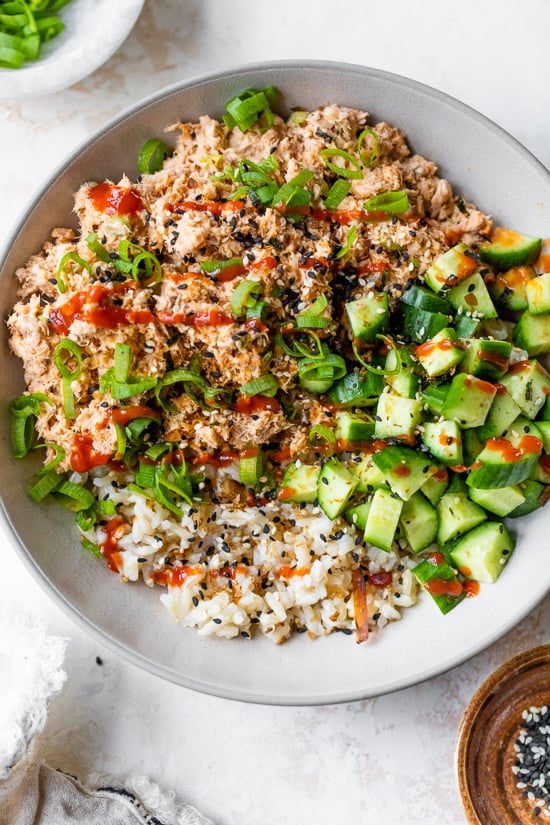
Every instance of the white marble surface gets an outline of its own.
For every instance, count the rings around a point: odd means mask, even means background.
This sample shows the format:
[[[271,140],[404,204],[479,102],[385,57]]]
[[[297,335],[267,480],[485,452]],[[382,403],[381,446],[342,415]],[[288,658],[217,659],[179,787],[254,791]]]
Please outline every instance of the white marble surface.
[[[167,788],[174,788],[221,825],[325,825],[352,821],[360,825],[391,822],[458,825],[464,821],[453,765],[455,739],[462,712],[474,691],[494,668],[519,651],[550,640],[550,602],[540,605],[521,626],[466,664],[425,684],[373,700],[329,707],[295,708],[251,706],[194,693],[164,682],[124,662],[89,638],[45,595],[20,562],[9,535],[0,535],[2,559],[0,599],[14,598],[44,615],[49,632],[69,638],[66,687],[53,706],[46,731],[45,755],[52,764],[81,775],[94,771],[146,774]],[[280,0],[276,5],[263,0],[146,0],[139,22],[115,55],[90,77],[62,93],[15,103],[0,103],[0,238],[5,238],[28,201],[63,157],[124,107],[176,80],[263,59],[308,58],[346,60],[404,74],[450,93],[483,112],[523,142],[544,163],[550,167],[550,118],[548,110],[547,38],[550,25],[549,0],[507,0],[450,4],[429,0],[417,5],[406,0],[382,3],[348,0]]]

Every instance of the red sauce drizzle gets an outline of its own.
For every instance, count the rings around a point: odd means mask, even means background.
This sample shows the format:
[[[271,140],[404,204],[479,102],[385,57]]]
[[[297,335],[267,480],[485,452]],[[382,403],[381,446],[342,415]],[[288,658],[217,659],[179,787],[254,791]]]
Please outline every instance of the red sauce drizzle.
[[[480,584],[476,581],[471,580],[464,583],[463,589],[467,598],[472,598],[478,595],[480,591]]]
[[[171,213],[188,211],[209,212],[212,214],[220,216],[224,211],[233,212],[239,211],[246,207],[244,201],[224,201],[226,202],[207,200],[199,201],[186,201],[170,204],[167,208]]]
[[[82,473],[86,472],[95,467],[106,465],[110,458],[110,454],[105,454],[97,452],[93,449],[93,441],[91,436],[78,434],[73,438],[73,448],[71,452],[70,463],[71,467],[75,472]]]
[[[182,566],[167,568],[157,571],[153,571],[152,576],[155,583],[164,586],[178,587],[182,586],[189,577],[194,575],[203,573],[202,567],[198,566],[182,565]]]
[[[310,572],[309,568],[305,567],[293,567],[290,565],[284,565],[278,569],[277,573],[279,577],[284,578],[292,578],[297,576],[302,577]]]
[[[132,406],[116,408],[110,411],[110,417],[114,423],[122,425],[137,418],[153,418],[158,417],[158,413],[153,409],[145,405],[132,405]]]
[[[426,358],[428,357],[437,351],[444,351],[452,349],[455,345],[455,342],[448,338],[443,339],[438,341],[430,340],[416,347],[416,355],[421,358]]]
[[[459,597],[463,592],[463,585],[456,579],[445,580],[443,579],[432,579],[425,582],[424,586],[428,592],[434,595],[444,596]]]
[[[381,588],[391,586],[393,579],[392,573],[388,571],[379,571],[381,572],[371,573],[368,575],[368,579],[369,583],[376,587],[380,587]]]
[[[119,572],[121,565],[121,557],[118,548],[117,530],[124,521],[120,516],[115,516],[109,520],[104,528],[106,536],[100,546],[101,552],[107,562],[108,568],[114,572]]]
[[[519,461],[524,458],[526,454],[536,454],[540,452],[542,445],[541,440],[535,436],[526,434],[520,440],[517,447],[514,447],[509,441],[504,438],[497,437],[488,439],[484,448],[501,454],[503,461],[509,463]]]
[[[280,402],[275,398],[262,395],[248,396],[243,395],[238,398],[233,407],[236,412],[247,414],[255,414],[264,411],[281,412],[281,407]]]
[[[133,214],[140,210],[143,206],[139,192],[134,189],[124,189],[118,186],[105,182],[91,187],[88,191],[88,197],[92,203],[95,209],[110,215],[126,215]]]

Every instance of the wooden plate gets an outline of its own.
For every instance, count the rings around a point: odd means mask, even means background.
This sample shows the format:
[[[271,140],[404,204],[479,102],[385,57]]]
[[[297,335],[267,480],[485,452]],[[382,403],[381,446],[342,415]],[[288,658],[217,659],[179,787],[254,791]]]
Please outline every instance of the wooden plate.
[[[472,825],[525,825],[529,823],[549,821],[542,811],[538,814],[534,809],[536,803],[525,796],[526,789],[516,787],[521,778],[511,770],[516,760],[515,745],[524,722],[522,713],[532,707],[550,706],[550,645],[544,645],[524,652],[513,658],[491,675],[475,694],[467,708],[460,726],[457,751],[457,765],[459,786],[468,821]],[[545,751],[550,754],[550,745]]]

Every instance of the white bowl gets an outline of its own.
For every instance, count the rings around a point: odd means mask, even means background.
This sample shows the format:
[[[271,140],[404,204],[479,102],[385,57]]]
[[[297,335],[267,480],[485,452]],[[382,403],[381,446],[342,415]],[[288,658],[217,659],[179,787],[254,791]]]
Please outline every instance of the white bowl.
[[[105,63],[124,41],[133,27],[144,5],[144,0],[73,0],[58,13],[65,25],[63,32],[43,46],[41,56],[37,61],[26,63],[19,69],[0,68],[0,99],[9,100],[38,96],[59,91],[79,82]]]
[[[158,593],[140,585],[124,585],[102,564],[81,550],[71,516],[56,506],[31,504],[25,492],[33,468],[12,458],[7,405],[23,388],[20,362],[8,353],[6,331],[3,324],[0,357],[1,384],[0,391],[0,489],[5,515],[13,530],[22,558],[55,600],[103,642],[133,662],[171,681],[209,693],[247,701],[284,704],[321,704],[365,698],[406,687],[440,673],[472,657],[518,623],[550,589],[550,567],[547,556],[547,512],[541,511],[512,523],[518,538],[517,550],[496,584],[482,586],[480,594],[443,617],[427,596],[405,613],[403,619],[358,646],[352,637],[336,634],[312,642],[303,634],[278,647],[266,639],[208,640],[174,623],[160,603]],[[53,227],[75,224],[71,214],[74,190],[85,180],[117,179],[124,173],[134,177],[138,148],[151,136],[163,137],[163,126],[207,113],[220,117],[225,100],[246,88],[273,85],[281,91],[285,107],[313,108],[328,103],[356,106],[405,130],[412,148],[439,163],[440,172],[451,181],[459,193],[494,215],[495,221],[531,234],[550,235],[550,175],[523,147],[486,118],[441,93],[404,78],[363,67],[315,62],[289,62],[253,66],[200,79],[167,89],[129,111],[99,133],[57,170],[25,216],[9,247],[0,276],[0,305],[5,316],[14,302],[14,270],[39,248]]]

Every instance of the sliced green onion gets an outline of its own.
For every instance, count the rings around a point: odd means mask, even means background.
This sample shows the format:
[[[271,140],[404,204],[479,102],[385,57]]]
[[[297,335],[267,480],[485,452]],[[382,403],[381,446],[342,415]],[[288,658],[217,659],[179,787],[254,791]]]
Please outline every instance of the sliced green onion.
[[[327,168],[342,178],[351,179],[362,179],[363,175],[359,161],[355,157],[345,150],[333,147],[335,148],[327,148],[320,150],[320,155],[324,161]],[[349,166],[344,166],[333,162],[330,158],[337,157],[341,158],[347,162]]]
[[[261,295],[262,291],[262,284],[256,281],[245,279],[239,283],[232,293],[230,300],[230,305],[231,311],[235,316],[239,316],[243,315],[248,307],[253,306]]]
[[[28,60],[34,60],[39,57],[42,43],[55,37],[65,28],[62,20],[55,13],[70,0],[12,0],[12,2],[1,2],[0,7],[0,66],[15,69],[19,68]]]
[[[248,487],[253,487],[257,485],[263,473],[263,457],[260,449],[255,447],[249,447],[239,461],[239,476],[241,483]]]
[[[277,92],[273,87],[269,86],[260,91],[249,89],[242,93],[231,98],[226,104],[226,112],[223,119],[228,128],[233,128],[236,124],[242,132],[246,132],[252,126],[259,121],[262,127],[269,128],[273,123],[273,114],[270,106],[276,100]]]
[[[168,444],[164,443],[159,443],[152,445],[146,450],[145,455],[155,461],[159,460],[162,456],[169,452],[173,449],[173,445]]]
[[[62,381],[62,393],[64,413],[67,419],[75,419],[76,415],[75,400],[72,388],[72,379],[63,376]]]
[[[128,380],[132,359],[132,355],[130,346],[127,343],[115,343],[114,356],[114,370],[113,375],[114,381],[123,383]]]
[[[325,443],[327,447],[332,448],[336,446],[336,437],[334,431],[330,428],[324,425],[318,424],[311,429],[308,435],[308,442],[315,446]]]
[[[29,487],[28,492],[29,497],[35,502],[38,503],[42,501],[55,490],[57,489],[64,480],[62,476],[52,469],[46,473],[36,477],[36,481]]]
[[[161,170],[165,160],[170,155],[170,150],[167,145],[158,139],[152,138],[145,142],[139,153],[137,164],[138,171],[142,174],[152,174]]]
[[[116,450],[116,457],[120,459],[123,457],[126,451],[127,443],[127,438],[126,431],[124,426],[117,423],[114,424],[115,430],[117,443]]]
[[[392,369],[387,369],[381,366],[375,366],[365,361],[360,353],[359,353],[356,341],[352,341],[352,350],[357,361],[367,370],[375,374],[388,376],[397,375],[401,370],[400,361],[397,352],[397,348],[392,339],[384,335],[377,335],[376,338],[382,340],[395,352],[396,358],[396,367]]]
[[[73,380],[77,379],[80,375],[82,366],[82,354],[80,348],[76,342],[68,338],[62,338],[56,346],[54,350],[53,357],[54,363],[58,370],[62,378]],[[68,358],[74,358],[76,362],[75,368],[71,370],[65,362]]]
[[[404,214],[410,207],[409,199],[407,192],[403,190],[397,191],[385,192],[371,198],[364,202],[363,208],[368,211],[383,211],[392,215]]]
[[[140,461],[138,469],[135,476],[135,482],[141,487],[152,489],[155,483],[156,473],[157,468],[155,464],[148,463],[144,461]]]
[[[298,371],[300,386],[304,389],[313,393],[318,393],[325,392],[339,378],[343,377],[347,373],[346,363],[342,357],[328,351],[325,347],[321,356],[312,357],[302,359],[298,364]]]
[[[327,210],[336,210],[344,198],[348,195],[352,185],[346,180],[340,178],[333,183],[324,200],[324,205]]]
[[[201,269],[207,274],[215,276],[223,272],[228,269],[233,269],[237,270],[241,268],[243,272],[247,270],[244,264],[243,258],[232,258],[221,260],[209,260],[200,262]]]
[[[82,546],[85,551],[90,553],[96,557],[100,558],[104,557],[97,543],[92,542],[84,536],[81,536],[81,542]]]
[[[335,258],[340,259],[342,258],[350,251],[354,244],[357,236],[357,225],[352,225],[349,230],[347,236],[346,241],[343,247],[336,253]]]
[[[362,163],[369,168],[373,166],[378,157],[379,141],[379,135],[373,128],[366,128],[358,135],[357,146],[357,152]],[[372,146],[369,154],[366,154],[363,145],[365,141],[369,136],[372,140]]]
[[[38,415],[41,409],[43,403],[52,403],[44,393],[34,393],[27,395],[22,395],[12,401],[9,408],[11,413],[11,433],[13,454],[15,458],[22,458],[27,455],[32,446],[35,433],[34,425],[35,419]]]
[[[112,264],[113,260],[109,252],[99,241],[96,233],[93,232],[88,234],[85,240],[86,244],[92,253],[100,260],[106,263]]]
[[[114,400],[122,400],[142,394],[156,388],[159,379],[155,377],[149,377],[131,376],[127,382],[118,382],[114,379],[110,386],[110,392]]]
[[[36,475],[39,477],[49,472],[59,465],[66,455],[65,449],[56,443],[44,442],[35,446],[34,449],[46,448],[52,450],[55,454],[54,458],[43,467]]]
[[[289,122],[298,125],[302,125],[307,119],[309,113],[304,110],[295,110],[290,114],[289,118]]]
[[[258,395],[264,395],[274,397],[278,390],[278,384],[276,378],[272,375],[263,375],[244,384],[240,388],[240,394],[251,396]]]
[[[68,480],[63,480],[60,485],[56,487],[52,493],[56,499],[67,509],[76,512],[90,508],[94,503],[95,499],[92,493],[84,487]]]
[[[69,263],[75,263],[90,274],[92,271],[90,264],[75,252],[68,252],[61,258],[57,272],[57,283],[59,291],[62,293],[66,293],[66,285],[63,279],[63,275],[67,269]]]
[[[325,329],[330,325],[330,320],[321,314],[328,307],[328,301],[325,295],[320,295],[313,303],[310,307],[298,314],[295,318],[295,323],[298,328],[311,329]]]

